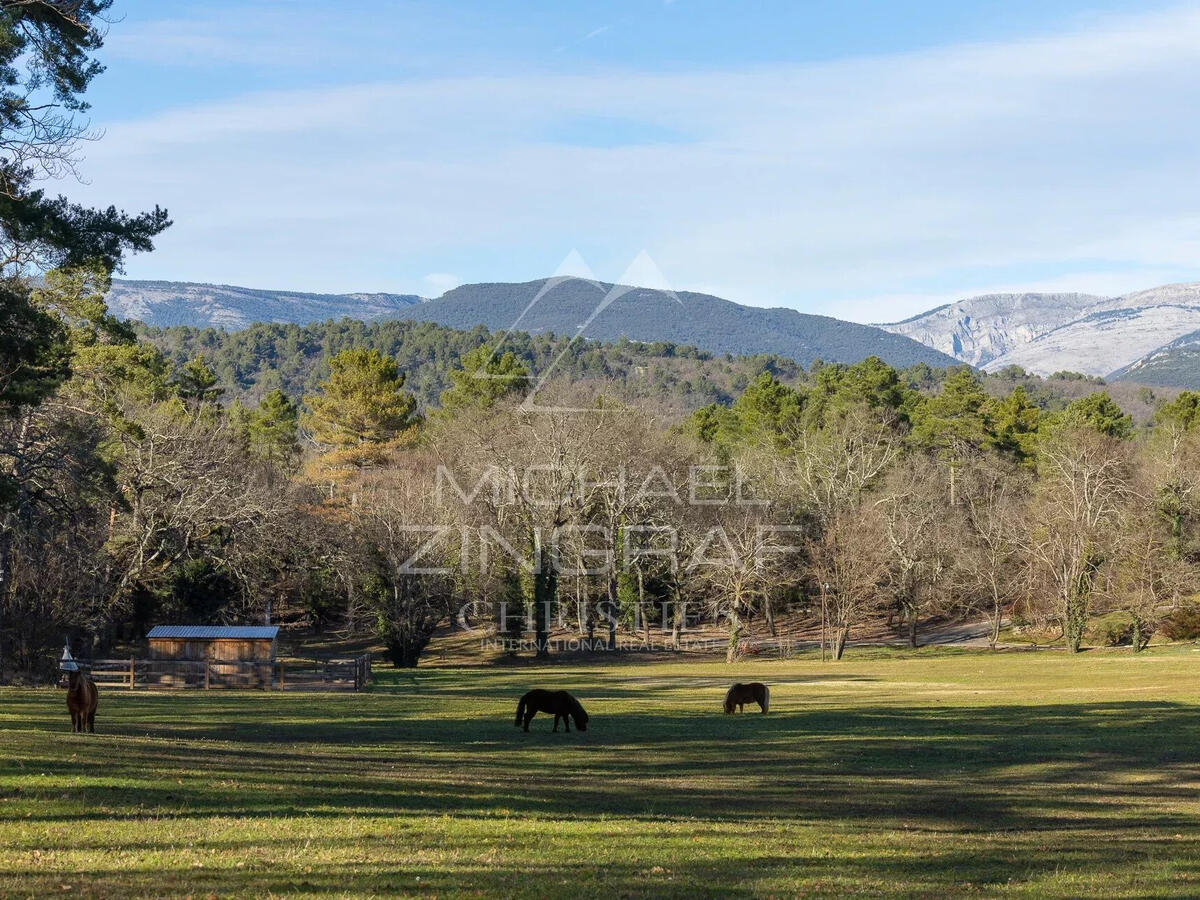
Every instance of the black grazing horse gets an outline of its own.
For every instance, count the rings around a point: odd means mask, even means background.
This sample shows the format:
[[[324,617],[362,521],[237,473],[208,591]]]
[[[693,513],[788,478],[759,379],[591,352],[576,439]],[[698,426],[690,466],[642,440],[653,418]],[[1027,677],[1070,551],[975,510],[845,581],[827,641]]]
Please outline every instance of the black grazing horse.
[[[515,725],[519,727],[523,725],[524,731],[528,732],[530,723],[538,711],[555,715],[553,731],[557,732],[560,717],[566,726],[566,732],[570,731],[570,718],[574,719],[578,731],[586,731],[589,717],[579,701],[566,691],[550,691],[542,689],[535,689],[526,693],[520,700],[517,707]]]
[[[756,682],[747,684],[735,683],[727,692],[724,703],[724,712],[731,715],[736,708],[740,713],[746,703],[754,702],[758,704],[763,713],[767,713],[769,708],[769,689],[765,684]]]

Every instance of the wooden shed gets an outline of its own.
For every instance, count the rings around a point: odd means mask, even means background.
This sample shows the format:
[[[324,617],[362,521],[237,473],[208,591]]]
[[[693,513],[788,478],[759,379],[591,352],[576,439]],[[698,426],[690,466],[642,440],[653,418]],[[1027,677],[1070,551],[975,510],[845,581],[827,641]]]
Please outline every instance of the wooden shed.
[[[155,660],[177,660],[227,662],[249,661],[275,663],[278,626],[159,626],[153,627],[148,634],[150,659]]]
[[[271,688],[275,683],[277,626],[155,626],[148,634],[150,660],[146,664],[147,683],[167,686],[240,687]]]

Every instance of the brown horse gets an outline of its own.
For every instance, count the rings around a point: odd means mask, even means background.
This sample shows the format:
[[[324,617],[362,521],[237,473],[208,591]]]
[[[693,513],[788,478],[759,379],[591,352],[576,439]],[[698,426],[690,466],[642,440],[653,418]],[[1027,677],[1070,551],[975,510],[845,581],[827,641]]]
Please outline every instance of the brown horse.
[[[526,693],[520,700],[517,707],[515,725],[519,727],[524,726],[524,731],[528,732],[530,723],[538,711],[555,715],[553,732],[557,732],[560,717],[564,723],[568,733],[570,729],[570,718],[574,719],[578,731],[586,731],[589,717],[579,701],[566,691],[551,691],[540,689],[535,689]]]
[[[81,671],[74,670],[68,672],[67,708],[71,716],[74,733],[95,732],[94,721],[98,703],[98,691],[93,681]]]
[[[733,714],[736,706],[738,712],[743,712],[745,703],[756,702],[764,714],[768,712],[769,706],[769,688],[763,683],[755,682],[746,684],[738,683],[733,684],[725,696],[724,705],[725,714]]]

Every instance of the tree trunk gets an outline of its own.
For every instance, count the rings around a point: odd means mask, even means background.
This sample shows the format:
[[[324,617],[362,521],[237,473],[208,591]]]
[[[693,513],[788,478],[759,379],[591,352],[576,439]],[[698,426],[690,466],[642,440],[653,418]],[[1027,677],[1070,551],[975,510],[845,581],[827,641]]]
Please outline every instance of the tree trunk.
[[[1132,647],[1135,653],[1140,652],[1146,648],[1153,633],[1153,631],[1140,617],[1135,615],[1133,623],[1132,642]]]
[[[587,620],[588,616],[582,588],[584,576],[577,576],[575,582],[576,605],[577,611],[577,630],[580,636],[583,636],[587,630]]]
[[[9,569],[9,561],[11,537],[6,527],[0,523],[0,684],[5,683],[4,676],[6,660],[4,639],[5,627],[5,613],[8,607],[9,584],[10,580]]]
[[[644,578],[641,568],[639,567],[637,573],[639,615],[641,619],[643,644],[649,644],[649,620],[646,614],[645,603]]]
[[[998,592],[993,583],[993,616],[991,624],[989,645],[991,649],[995,650],[998,643],[1000,631],[1002,626],[1003,609]]]
[[[557,591],[557,581],[548,552],[543,550],[534,577],[534,624],[536,656],[543,659],[549,655],[549,645],[548,638],[551,610]]]
[[[849,626],[840,626],[835,631],[833,639],[832,655],[834,660],[840,660],[843,656],[848,640]]]
[[[1087,597],[1073,592],[1067,599],[1065,606],[1063,624],[1063,633],[1069,653],[1078,653],[1081,649],[1087,621]]]
[[[672,633],[672,645],[678,651],[681,647],[681,636],[686,615],[686,601],[684,600],[677,584],[674,585],[675,600],[675,605],[673,626]]]
[[[1077,576],[1070,582],[1067,588],[1064,606],[1063,629],[1068,649],[1072,653],[1078,653],[1081,648],[1089,613],[1090,596],[1096,572],[1102,560],[1090,545],[1083,551]]]
[[[618,592],[618,574],[614,566],[608,578],[606,596],[606,606],[608,633],[607,647],[611,650],[616,648],[617,614],[619,609]]]
[[[729,613],[729,639],[727,648],[726,663],[733,663],[737,659],[742,630],[742,623],[735,609],[731,609]]]

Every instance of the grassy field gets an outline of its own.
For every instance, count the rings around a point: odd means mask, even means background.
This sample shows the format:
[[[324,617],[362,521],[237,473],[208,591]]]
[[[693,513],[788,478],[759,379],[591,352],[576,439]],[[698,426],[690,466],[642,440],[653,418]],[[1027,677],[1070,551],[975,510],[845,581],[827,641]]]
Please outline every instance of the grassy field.
[[[360,695],[104,692],[96,736],[72,736],[60,690],[0,690],[0,894],[7,896],[344,896],[419,895],[638,896],[643,895],[1200,897],[1200,651],[1179,647],[1140,654],[1095,651],[1074,659],[1062,654],[935,652],[850,658],[841,663],[757,661],[743,665],[617,662],[584,666],[431,668],[408,674],[379,670],[374,690]],[[554,734],[541,716],[526,735],[511,724],[516,698],[533,685],[569,687],[583,699],[594,721],[588,733]],[[718,711],[725,687],[733,680],[763,679],[772,685],[772,712],[727,718]]]

